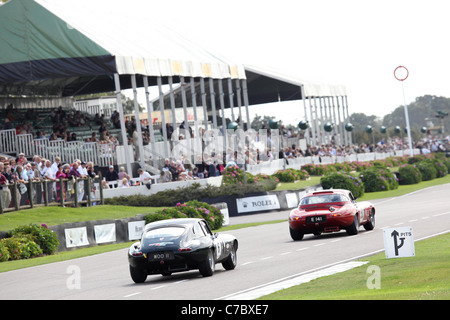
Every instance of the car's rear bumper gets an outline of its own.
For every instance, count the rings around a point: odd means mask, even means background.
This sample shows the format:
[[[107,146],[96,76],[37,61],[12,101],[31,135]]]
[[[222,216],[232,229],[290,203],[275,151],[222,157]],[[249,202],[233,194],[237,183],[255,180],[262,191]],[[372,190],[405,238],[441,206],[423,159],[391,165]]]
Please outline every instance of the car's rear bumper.
[[[167,272],[174,272],[185,271],[194,269],[198,269],[199,263],[205,260],[207,256],[207,250],[199,250],[192,252],[174,252],[174,258],[169,260],[150,261],[147,254],[143,254],[140,256],[131,256],[129,253],[128,258],[129,264],[133,267],[144,270],[149,274],[155,274]]]
[[[350,214],[336,217],[327,214],[325,222],[317,222],[313,223],[307,222],[306,217],[308,216],[303,216],[298,219],[293,218],[289,218],[289,227],[293,230],[299,231],[305,234],[309,233],[326,232],[336,232],[349,227],[353,222],[354,216]]]

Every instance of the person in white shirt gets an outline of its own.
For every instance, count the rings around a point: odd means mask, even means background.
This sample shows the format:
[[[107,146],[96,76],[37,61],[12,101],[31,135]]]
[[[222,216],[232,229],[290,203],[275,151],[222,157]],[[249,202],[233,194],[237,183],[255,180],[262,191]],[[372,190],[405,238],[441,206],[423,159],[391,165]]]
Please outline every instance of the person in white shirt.
[[[60,157],[56,156],[58,157],[55,157],[55,162],[51,165],[51,169],[52,169],[55,175],[56,175],[56,174],[58,170],[58,166],[61,160]]]
[[[149,173],[145,171],[141,168],[138,169],[139,178],[141,185],[145,185],[149,190],[151,187],[151,177]]]
[[[45,162],[45,166],[42,171],[41,173],[44,179],[49,180],[51,181],[47,182],[48,196],[48,201],[51,202],[53,201],[53,198],[56,199],[53,194],[56,189],[55,190],[56,173],[52,170],[51,166],[52,164],[50,160],[46,160]]]
[[[79,180],[78,183],[78,201],[82,201],[85,193],[84,182],[84,180]],[[88,175],[86,166],[86,162],[82,161],[77,169],[77,170],[80,174],[80,178],[86,178]]]

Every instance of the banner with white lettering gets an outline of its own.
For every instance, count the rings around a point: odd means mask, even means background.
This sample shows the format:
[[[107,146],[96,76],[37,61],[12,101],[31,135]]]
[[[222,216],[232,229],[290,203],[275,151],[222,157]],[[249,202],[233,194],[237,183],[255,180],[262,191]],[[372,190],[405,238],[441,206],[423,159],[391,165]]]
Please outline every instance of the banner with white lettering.
[[[140,239],[144,229],[145,224],[145,220],[142,220],[138,221],[133,221],[128,223],[128,230],[129,240],[136,240]]]
[[[248,197],[244,198],[236,199],[237,209],[238,213],[250,212],[257,211],[271,210],[280,209],[280,206],[277,195],[263,195],[265,196]]]

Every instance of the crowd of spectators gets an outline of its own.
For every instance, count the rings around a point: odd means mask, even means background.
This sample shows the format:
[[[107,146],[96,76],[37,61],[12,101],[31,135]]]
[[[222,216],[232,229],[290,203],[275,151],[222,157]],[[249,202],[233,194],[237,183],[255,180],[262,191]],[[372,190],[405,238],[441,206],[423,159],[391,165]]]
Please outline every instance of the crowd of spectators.
[[[30,202],[29,182],[34,182],[32,195],[33,199],[33,203],[39,204],[44,203],[45,194],[43,190],[47,189],[47,202],[60,201],[61,189],[65,201],[73,201],[75,195],[74,188],[75,184],[70,180],[74,177],[80,178],[95,177],[94,164],[76,159],[71,163],[62,163],[59,156],[52,160],[43,158],[36,154],[30,162],[22,153],[17,157],[0,155],[0,180],[2,195],[2,208],[15,207],[15,199],[11,195],[13,194],[11,186],[16,184],[18,189],[17,196],[17,201],[19,206],[28,205]],[[86,200],[87,192],[92,192],[92,190],[87,190],[87,186],[82,178],[77,183],[77,200],[80,201]],[[63,183],[60,183],[60,178],[65,179]],[[46,189],[42,184],[46,183]]]
[[[118,139],[108,131],[110,126],[116,127],[117,112],[114,112],[112,116],[108,119],[103,115],[98,114],[91,116],[76,110],[66,111],[61,106],[51,109],[50,113],[45,113],[45,117],[41,116],[33,109],[27,109],[25,113],[15,108],[11,103],[4,111],[5,119],[0,129],[5,130],[15,129],[17,134],[32,134],[34,139],[48,138],[50,140],[78,141],[93,142],[119,144]],[[92,134],[89,136],[81,137],[77,136],[78,129],[84,129]],[[47,131],[48,126],[43,126],[42,123],[52,123],[51,132]],[[94,124],[98,126],[98,129],[93,127]]]

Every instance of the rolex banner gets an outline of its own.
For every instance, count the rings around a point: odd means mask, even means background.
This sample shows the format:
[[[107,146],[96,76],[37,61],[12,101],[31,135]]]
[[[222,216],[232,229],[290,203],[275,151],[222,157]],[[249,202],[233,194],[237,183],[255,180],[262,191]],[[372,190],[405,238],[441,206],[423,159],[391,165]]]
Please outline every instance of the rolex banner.
[[[273,210],[280,209],[280,204],[277,195],[263,195],[265,196],[248,197],[244,198],[236,199],[237,209],[238,213],[258,211]]]

